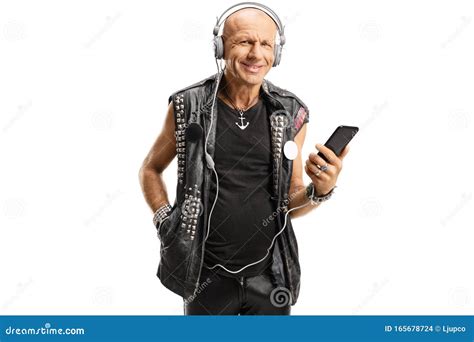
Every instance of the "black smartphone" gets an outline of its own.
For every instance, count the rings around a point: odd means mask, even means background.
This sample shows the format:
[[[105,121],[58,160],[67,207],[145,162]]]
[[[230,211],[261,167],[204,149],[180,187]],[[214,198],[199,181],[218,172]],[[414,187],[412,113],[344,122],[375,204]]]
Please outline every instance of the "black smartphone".
[[[357,127],[340,125],[342,126],[337,127],[333,133],[324,145],[330,149],[338,156],[339,156],[346,145],[348,144],[358,131],[360,129]],[[317,153],[321,158],[327,162],[326,158],[321,151]]]

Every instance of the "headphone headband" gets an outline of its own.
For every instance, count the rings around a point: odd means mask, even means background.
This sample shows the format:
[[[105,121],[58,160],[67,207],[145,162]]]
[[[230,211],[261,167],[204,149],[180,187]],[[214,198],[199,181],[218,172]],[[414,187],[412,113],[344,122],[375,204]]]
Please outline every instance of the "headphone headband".
[[[213,36],[217,37],[221,26],[226,19],[231,15],[239,10],[246,8],[255,8],[260,10],[264,12],[273,19],[274,22],[276,23],[280,38],[279,46],[283,46],[285,44],[284,27],[279,17],[273,10],[266,6],[262,4],[255,2],[242,2],[234,5],[230,7],[218,18],[213,30]],[[239,6],[241,8],[234,9]]]

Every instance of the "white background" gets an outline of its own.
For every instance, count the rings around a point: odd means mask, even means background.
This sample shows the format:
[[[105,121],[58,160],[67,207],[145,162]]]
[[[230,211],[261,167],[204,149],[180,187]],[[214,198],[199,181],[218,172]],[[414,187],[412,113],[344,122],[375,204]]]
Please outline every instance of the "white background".
[[[233,1],[2,1],[0,11],[0,314],[182,314],[182,299],[162,286],[156,274],[159,257],[159,242],[138,182],[138,169],[162,126],[169,94],[216,72],[211,45],[213,22]],[[340,124],[359,126],[332,199],[308,215],[293,221],[299,244],[302,272],[300,297],[291,314],[472,314],[474,306],[472,166],[474,91],[474,7],[472,1],[266,1],[285,21],[287,41],[280,66],[269,73],[268,80],[297,94],[310,107],[310,121],[303,153],[304,158]],[[176,159],[164,173],[170,201],[174,202],[176,181]]]

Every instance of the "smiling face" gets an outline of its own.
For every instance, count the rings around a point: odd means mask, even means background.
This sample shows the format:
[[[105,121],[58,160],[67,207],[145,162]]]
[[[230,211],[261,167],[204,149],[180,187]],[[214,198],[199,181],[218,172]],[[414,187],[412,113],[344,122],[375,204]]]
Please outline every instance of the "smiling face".
[[[274,57],[274,49],[277,27],[274,21],[264,12],[260,10],[252,8],[247,8],[238,11],[229,16],[225,22],[223,34],[224,44],[224,57],[226,65],[226,72],[232,80],[243,84],[252,85],[258,85],[262,83],[263,79],[273,65]]]

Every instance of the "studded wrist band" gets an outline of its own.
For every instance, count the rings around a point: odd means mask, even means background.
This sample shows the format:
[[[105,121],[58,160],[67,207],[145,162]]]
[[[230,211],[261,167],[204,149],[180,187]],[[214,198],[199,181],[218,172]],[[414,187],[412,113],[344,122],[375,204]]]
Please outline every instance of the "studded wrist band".
[[[316,196],[314,192],[315,192],[314,185],[315,184],[311,183],[306,187],[306,197],[310,199],[312,203],[313,204],[320,203],[329,199],[330,199],[334,192],[334,189],[338,186],[334,186],[327,194],[320,196]]]
[[[153,222],[156,228],[158,225],[159,224],[167,218],[170,211],[171,211],[172,207],[170,204],[166,204],[157,209],[154,214],[153,218]]]

